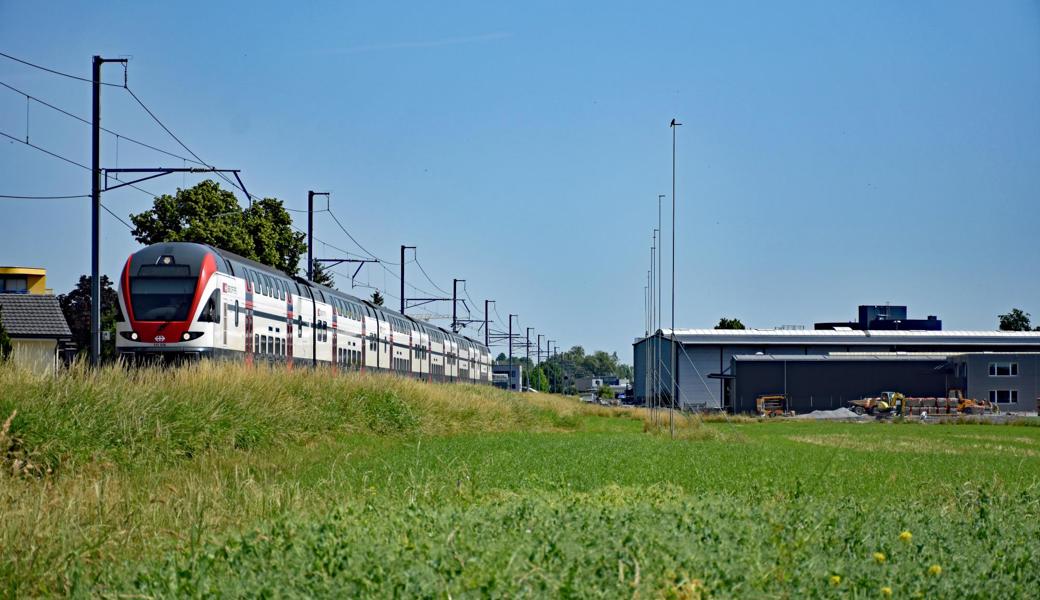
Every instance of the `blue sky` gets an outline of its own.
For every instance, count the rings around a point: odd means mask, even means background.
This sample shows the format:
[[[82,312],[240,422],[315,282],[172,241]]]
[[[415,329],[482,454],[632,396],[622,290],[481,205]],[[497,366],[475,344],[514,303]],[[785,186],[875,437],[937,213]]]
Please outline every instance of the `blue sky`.
[[[643,289],[658,193],[670,193],[670,118],[679,117],[676,324],[685,327],[711,327],[724,314],[759,327],[853,318],[857,303],[908,303],[912,315],[938,314],[948,329],[994,328],[997,314],[1017,305],[1040,318],[1037,230],[1040,177],[1040,4],[1002,2],[594,3],[313,3],[287,10],[284,3],[104,3],[73,3],[46,9],[33,2],[0,1],[0,51],[89,78],[90,55],[131,55],[129,85],[203,160],[241,169],[249,191],[304,209],[307,189],[332,190],[332,208],[355,237],[377,255],[396,261],[399,244],[418,245],[420,262],[441,288],[449,289],[452,277],[465,278],[473,299],[495,298],[503,320],[508,312],[566,346],[613,350],[630,362],[632,338],[643,333]],[[45,265],[56,292],[66,291],[89,266],[89,204],[84,200],[0,201],[7,227],[0,239],[0,264]],[[87,173],[6,139],[0,146],[0,194],[78,194],[90,191]],[[0,80],[83,116],[90,116],[90,87],[0,59]],[[34,104],[28,117],[31,142],[89,164],[89,127]],[[179,150],[119,88],[104,89],[103,125],[167,149]],[[123,224],[104,216],[103,271],[115,274],[135,245]],[[0,88],[0,132],[25,136],[25,98]],[[124,141],[118,145],[118,166],[182,166]],[[151,201],[144,194],[122,190],[107,194],[103,201],[120,216],[145,209]],[[357,250],[326,215],[316,217],[317,236],[343,248]],[[171,176],[141,185],[162,194],[199,178]],[[361,279],[397,294],[396,280],[373,268]],[[102,164],[116,166],[116,140],[105,136]],[[122,68],[110,64],[105,79],[122,82]],[[414,268],[411,283],[431,288]]]

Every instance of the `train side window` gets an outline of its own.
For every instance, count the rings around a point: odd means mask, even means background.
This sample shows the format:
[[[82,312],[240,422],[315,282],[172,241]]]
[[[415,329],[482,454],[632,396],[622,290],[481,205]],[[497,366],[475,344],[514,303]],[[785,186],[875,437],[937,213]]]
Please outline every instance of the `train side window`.
[[[220,323],[220,314],[219,310],[220,304],[220,290],[216,289],[212,293],[201,313],[199,318],[199,322]]]
[[[234,310],[235,311],[234,324],[236,328],[239,326],[239,302],[236,298]]]
[[[259,346],[260,344],[260,338],[259,334],[254,334],[253,352],[257,354],[260,350]]]

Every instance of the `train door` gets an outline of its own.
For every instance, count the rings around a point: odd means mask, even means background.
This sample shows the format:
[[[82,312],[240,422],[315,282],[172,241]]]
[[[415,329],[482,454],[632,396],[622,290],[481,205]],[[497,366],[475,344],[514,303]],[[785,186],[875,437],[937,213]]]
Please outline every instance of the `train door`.
[[[315,329],[315,302],[312,289],[308,286],[301,286],[301,300],[296,311],[296,339],[297,343],[294,348],[294,355],[300,359],[301,364],[309,364],[314,367],[315,361],[315,346],[316,342]]]
[[[287,366],[291,371],[294,361],[294,320],[295,316],[294,309],[294,300],[292,290],[295,285],[286,287],[286,354]]]
[[[338,308],[339,299],[332,298],[330,301],[331,306],[330,310],[331,314],[331,361],[333,372],[337,372],[340,366],[340,362],[339,347],[340,343],[338,333],[338,316],[341,311]]]
[[[380,362],[383,368],[387,370],[393,370],[393,364],[391,360],[393,355],[392,350],[393,331],[391,323],[387,315],[381,315],[380,324],[380,332],[378,341],[379,345]]]
[[[254,364],[254,355],[259,350],[255,347],[253,329],[254,329],[253,316],[254,308],[255,278],[251,270],[247,270],[245,297],[245,361],[248,366]]]

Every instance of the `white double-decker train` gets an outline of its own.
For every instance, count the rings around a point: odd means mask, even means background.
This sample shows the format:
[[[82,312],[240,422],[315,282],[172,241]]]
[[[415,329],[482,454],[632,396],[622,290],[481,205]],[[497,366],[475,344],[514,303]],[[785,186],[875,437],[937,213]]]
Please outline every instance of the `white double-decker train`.
[[[383,371],[427,381],[491,383],[491,354],[484,344],[347,294],[294,277],[248,259],[206,245],[177,242],[151,245],[129,256],[119,280],[119,300],[124,318],[117,326],[117,350],[131,359],[206,358],[282,363],[290,367],[330,364],[334,369]]]

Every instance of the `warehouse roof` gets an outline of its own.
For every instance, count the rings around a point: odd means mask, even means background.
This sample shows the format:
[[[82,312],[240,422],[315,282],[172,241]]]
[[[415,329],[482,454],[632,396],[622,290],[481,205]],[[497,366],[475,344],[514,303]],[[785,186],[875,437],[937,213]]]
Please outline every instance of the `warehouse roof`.
[[[769,362],[773,361],[804,362],[836,362],[859,361],[945,361],[949,356],[945,354],[907,353],[843,353],[839,354],[814,355],[792,354],[787,355],[777,354],[757,354],[733,355],[733,361],[754,361]]]
[[[750,329],[740,330],[693,329],[676,329],[675,334],[676,340],[684,344],[779,344],[802,345],[841,345],[845,344],[860,345],[922,344],[935,345],[1024,345],[1040,347],[1040,332],[988,331],[963,331],[851,330]],[[671,330],[662,328],[658,333],[668,339]]]
[[[71,333],[56,297],[52,295],[20,294],[0,294],[0,320],[8,334],[13,338],[71,338]]]

